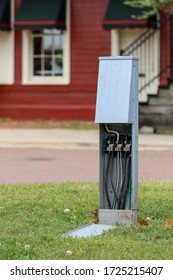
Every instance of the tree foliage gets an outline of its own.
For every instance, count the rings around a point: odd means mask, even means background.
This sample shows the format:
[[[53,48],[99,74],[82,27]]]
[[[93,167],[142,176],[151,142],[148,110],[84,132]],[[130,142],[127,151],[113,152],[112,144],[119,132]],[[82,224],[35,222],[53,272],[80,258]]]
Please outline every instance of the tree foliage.
[[[144,8],[144,10],[141,14],[141,15],[136,18],[143,19],[144,19],[157,14],[164,8],[169,4],[173,3],[173,1],[171,0],[124,0],[124,4],[126,4],[132,7],[140,8]],[[170,8],[168,12],[171,13],[173,13],[173,7],[171,8]]]

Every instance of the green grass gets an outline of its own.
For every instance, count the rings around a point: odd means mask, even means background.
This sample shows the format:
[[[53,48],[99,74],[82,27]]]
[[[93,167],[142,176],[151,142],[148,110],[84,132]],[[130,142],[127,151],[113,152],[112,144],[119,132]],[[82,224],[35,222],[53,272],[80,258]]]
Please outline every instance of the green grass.
[[[54,119],[48,120],[39,119],[31,120],[15,120],[8,118],[0,118],[0,128],[39,128],[44,129],[61,128],[66,129],[85,130],[97,130],[98,128],[98,124],[96,124],[92,121],[88,121],[72,120],[62,121]]]
[[[173,227],[164,227],[168,220],[173,220],[173,182],[165,183],[139,182],[139,220],[138,224],[128,227],[119,227],[114,230],[108,231],[101,235],[90,238],[82,238],[62,237],[61,234],[78,227],[96,221],[92,211],[98,207],[98,183],[75,183],[53,184],[10,185],[0,185],[0,259],[12,260],[31,259],[45,260],[54,259],[66,259],[95,260],[103,259],[107,260],[120,259],[145,259],[149,260],[158,259],[173,259]],[[140,225],[140,220],[144,219],[151,216],[151,221],[145,226]],[[67,250],[72,250],[72,255],[67,255]],[[68,213],[64,213],[65,208],[72,210]],[[31,247],[28,249],[24,248],[27,243]]]

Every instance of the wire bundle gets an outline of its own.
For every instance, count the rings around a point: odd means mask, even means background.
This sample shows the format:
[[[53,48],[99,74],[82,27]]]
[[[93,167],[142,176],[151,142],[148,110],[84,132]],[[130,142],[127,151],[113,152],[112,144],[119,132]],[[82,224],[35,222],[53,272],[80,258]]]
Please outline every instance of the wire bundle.
[[[111,209],[130,209],[131,200],[130,202],[131,194],[131,138],[125,131],[121,132],[110,130],[106,124],[105,127],[108,136],[105,140],[104,151],[106,155],[105,166],[104,186],[108,208]]]

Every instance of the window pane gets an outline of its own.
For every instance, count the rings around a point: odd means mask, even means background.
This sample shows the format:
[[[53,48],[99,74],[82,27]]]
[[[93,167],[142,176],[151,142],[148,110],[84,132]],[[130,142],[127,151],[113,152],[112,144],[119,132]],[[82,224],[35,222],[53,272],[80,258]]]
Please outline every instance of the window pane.
[[[48,76],[52,75],[52,60],[51,56],[46,56],[44,59],[44,68],[45,70],[43,75]]]
[[[58,36],[54,37],[54,44],[55,54],[59,54],[59,52],[62,52],[63,44],[63,37],[61,36]]]
[[[44,54],[49,55],[51,55],[53,48],[54,48],[53,43],[53,37],[51,36],[44,36],[43,39],[43,44]]]
[[[33,63],[33,71],[35,76],[40,76],[41,74],[41,58],[34,58]]]
[[[33,37],[34,45],[34,54],[36,55],[41,54],[41,42],[42,38],[40,37],[35,37],[34,39]]]
[[[63,74],[63,38],[62,31],[55,29],[44,29],[41,36],[41,34],[34,33],[33,38],[33,75],[36,76],[62,76]]]
[[[54,68],[54,72],[56,76],[59,75],[63,75],[63,65],[62,60],[63,62],[62,57],[62,53],[61,56],[57,56],[55,57]]]

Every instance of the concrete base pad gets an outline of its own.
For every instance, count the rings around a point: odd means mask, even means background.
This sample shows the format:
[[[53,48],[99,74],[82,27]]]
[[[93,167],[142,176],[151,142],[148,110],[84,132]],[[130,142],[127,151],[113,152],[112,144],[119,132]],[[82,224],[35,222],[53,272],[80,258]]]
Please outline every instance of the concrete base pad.
[[[80,237],[85,237],[83,238],[95,236],[102,234],[105,231],[110,230],[116,227],[111,225],[95,224],[89,224],[75,229],[71,231],[64,233],[62,236]]]

